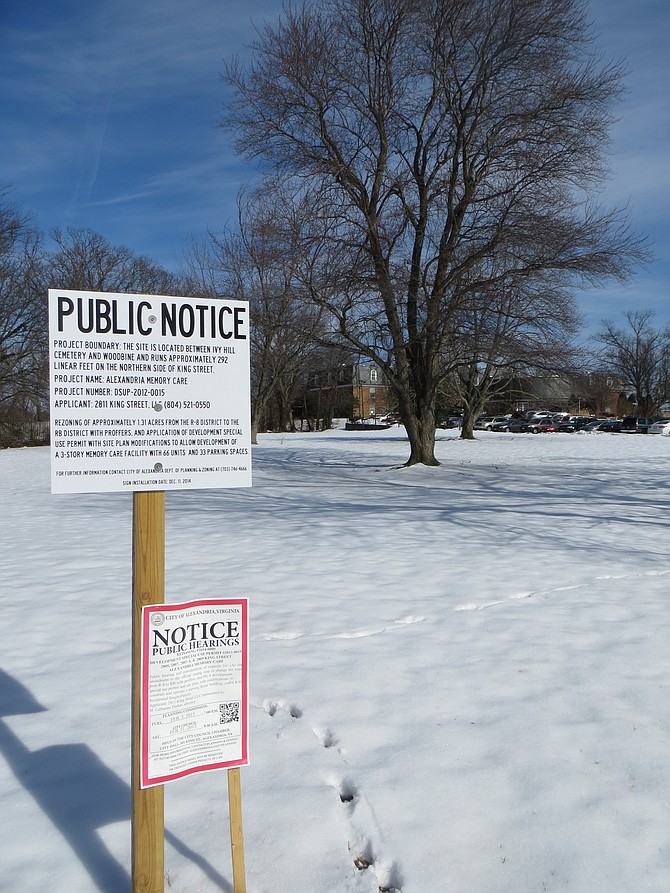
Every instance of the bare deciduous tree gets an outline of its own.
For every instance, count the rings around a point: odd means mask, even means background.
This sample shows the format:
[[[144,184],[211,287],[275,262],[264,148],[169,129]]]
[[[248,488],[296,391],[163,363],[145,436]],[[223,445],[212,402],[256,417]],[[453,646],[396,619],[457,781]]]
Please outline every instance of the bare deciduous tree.
[[[112,246],[102,235],[88,229],[53,230],[52,236],[55,246],[50,252],[46,251],[41,234],[17,204],[10,199],[9,189],[0,189],[0,419],[5,427],[10,424],[19,431],[24,425],[40,416],[48,395],[48,317],[46,301],[48,287],[57,287],[79,290],[182,294],[183,287],[179,278],[169,273],[148,258],[137,255],[125,247]]]
[[[651,309],[625,312],[626,325],[620,328],[608,321],[603,321],[603,327],[594,340],[600,345],[599,359],[608,370],[634,391],[638,415],[652,416],[658,412],[662,404],[670,399],[670,324],[658,329],[653,322],[655,314]]]
[[[20,206],[11,200],[8,188],[0,191],[0,420],[6,425],[14,422],[18,424],[37,415],[43,402],[48,381],[48,366],[45,341],[44,299],[40,289],[41,250],[41,236]]]
[[[300,246],[301,226],[292,204],[286,201],[281,189],[267,183],[252,192],[242,190],[238,198],[238,229],[219,238],[211,234],[204,243],[193,243],[187,255],[187,276],[196,292],[214,296],[226,296],[249,302],[250,314],[251,382],[252,400],[251,423],[252,442],[256,443],[259,429],[272,421],[281,431],[292,425],[292,405],[305,381],[311,357],[316,357],[321,313],[306,297],[298,273],[301,261]]]
[[[502,276],[495,268],[488,268],[486,276],[475,278],[471,293],[464,293],[458,320],[458,335],[451,356],[447,358],[454,370],[453,378],[464,410],[461,438],[472,439],[474,422],[488,400],[500,393],[513,394],[516,381],[516,400],[529,397],[521,390],[521,383],[529,374],[566,372],[575,366],[575,354],[570,336],[577,331],[579,322],[574,300],[568,290],[549,273],[539,272],[534,276],[514,276],[511,263],[504,256],[498,266]]]
[[[181,294],[181,285],[177,277],[162,268],[147,257],[136,254],[126,247],[113,245],[102,235],[87,228],[70,228],[63,230],[57,228],[51,233],[56,249],[49,255],[46,273],[48,287],[87,291],[159,294]]]
[[[409,463],[437,464],[434,454],[436,395],[446,373],[443,358],[458,331],[458,317],[476,279],[494,267],[501,288],[542,274],[560,288],[609,276],[625,277],[631,262],[644,254],[639,241],[628,232],[623,212],[598,209],[589,198],[605,174],[603,159],[612,104],[621,91],[621,67],[598,64],[592,54],[584,3],[574,0],[325,0],[286,10],[276,25],[267,25],[259,32],[248,67],[233,61],[225,74],[236,95],[224,124],[237,129],[239,150],[249,158],[259,158],[284,177],[293,177],[312,204],[304,225],[305,255],[311,259],[309,283],[313,299],[329,312],[334,333],[380,366],[395,390],[410,442]]]

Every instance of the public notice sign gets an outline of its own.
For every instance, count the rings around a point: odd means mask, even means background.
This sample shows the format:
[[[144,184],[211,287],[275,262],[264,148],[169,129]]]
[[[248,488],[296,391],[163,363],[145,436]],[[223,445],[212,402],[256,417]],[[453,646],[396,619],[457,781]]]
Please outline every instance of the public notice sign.
[[[49,289],[51,451],[51,481],[53,493],[140,491],[251,486],[249,339],[248,304],[231,300],[88,292]]]
[[[246,599],[207,599],[172,605],[153,605],[144,607],[142,613],[140,786],[144,788],[166,783],[197,772],[231,768],[248,764],[248,605]]]

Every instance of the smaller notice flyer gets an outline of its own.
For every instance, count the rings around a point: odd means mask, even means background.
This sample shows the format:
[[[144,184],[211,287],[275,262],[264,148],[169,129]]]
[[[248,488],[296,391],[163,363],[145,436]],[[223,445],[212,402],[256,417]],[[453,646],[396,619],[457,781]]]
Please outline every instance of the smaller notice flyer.
[[[145,788],[166,783],[197,772],[231,768],[248,764],[248,604],[245,598],[233,599],[204,599],[178,604],[145,606],[142,613],[140,787]]]

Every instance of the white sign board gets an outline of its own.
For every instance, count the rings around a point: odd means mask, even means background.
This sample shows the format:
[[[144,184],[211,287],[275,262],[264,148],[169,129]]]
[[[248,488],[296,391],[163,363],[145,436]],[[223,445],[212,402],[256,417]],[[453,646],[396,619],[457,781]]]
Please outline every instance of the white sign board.
[[[165,783],[198,772],[248,765],[248,605],[246,599],[212,599],[173,605],[153,605],[144,607],[142,613],[140,786],[144,788]]]
[[[237,301],[160,296],[85,292],[49,289],[49,309],[52,493],[164,490],[251,486],[249,339],[248,304]]]

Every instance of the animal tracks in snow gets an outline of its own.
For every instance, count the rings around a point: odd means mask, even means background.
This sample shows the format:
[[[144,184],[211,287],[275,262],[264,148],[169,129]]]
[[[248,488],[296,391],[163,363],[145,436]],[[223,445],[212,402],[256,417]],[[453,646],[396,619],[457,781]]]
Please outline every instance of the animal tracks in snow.
[[[288,702],[280,701],[278,702],[267,699],[263,703],[263,708],[269,716],[274,716],[278,709],[282,709],[294,719],[302,718],[302,710],[296,705]]]
[[[459,604],[453,609],[456,611],[478,611],[515,601],[530,599],[535,597],[548,596],[561,592],[572,591],[588,587],[592,584],[586,581],[585,583],[527,591],[512,594],[504,598],[478,604],[472,603]]]
[[[315,727],[313,731],[322,747],[327,748],[335,747],[339,743],[337,738],[330,729],[322,727]]]
[[[396,620],[391,623],[381,627],[374,627],[328,634],[310,633],[305,633],[294,631],[260,634],[257,639],[263,641],[290,641],[305,638],[321,640],[346,639],[351,639],[375,636],[388,632],[396,631],[408,625],[424,622],[426,618],[422,616],[407,616]]]
[[[593,579],[582,583],[521,592],[512,594],[504,598],[482,603],[462,603],[455,606],[453,611],[478,611],[515,601],[545,596],[550,596],[556,593],[578,590],[592,585]],[[595,581],[633,579],[652,576],[663,576],[670,573],[666,570],[655,570],[630,574],[601,575],[594,578]]]
[[[371,884],[371,893],[402,893],[401,873],[395,862],[386,856],[383,839],[372,808],[365,795],[363,788],[352,780],[338,735],[328,726],[316,724],[311,726],[317,743],[329,755],[323,757],[327,761],[324,773],[325,781],[336,792],[338,807],[338,821],[342,829],[350,859],[356,871],[369,873]],[[272,718],[283,712],[296,721],[305,720],[305,713],[299,705],[291,701],[266,699],[262,703],[262,709]]]

